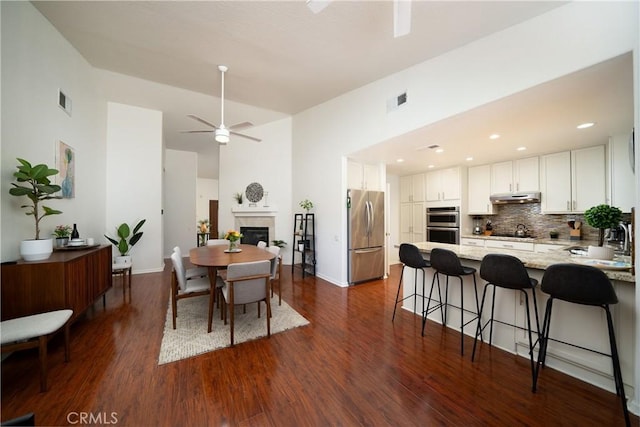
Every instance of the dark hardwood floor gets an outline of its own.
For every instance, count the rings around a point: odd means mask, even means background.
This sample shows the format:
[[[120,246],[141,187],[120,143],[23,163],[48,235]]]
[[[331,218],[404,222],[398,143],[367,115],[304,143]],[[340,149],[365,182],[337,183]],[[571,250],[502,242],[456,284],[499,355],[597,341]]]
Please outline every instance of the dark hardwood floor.
[[[459,332],[429,322],[424,338],[420,336],[421,318],[401,310],[392,324],[391,320],[399,272],[397,265],[389,278],[344,289],[315,278],[291,277],[289,266],[283,267],[283,299],[309,320],[311,325],[159,367],[157,363],[169,295],[169,272],[133,276],[132,294],[124,303],[119,279],[108,293],[105,311],[100,300],[71,329],[71,362],[64,364],[62,336],[54,338],[49,347],[49,391],[40,394],[36,352],[15,353],[2,363],[2,421],[29,412],[35,412],[37,425],[96,424],[130,426],[428,426],[433,425],[490,426],[608,426],[625,425],[617,396],[548,368],[542,373],[537,394],[531,392],[529,360],[483,346],[476,362],[470,362],[471,338],[466,341],[467,355],[459,356]],[[638,426],[638,417],[632,415],[632,424]]]

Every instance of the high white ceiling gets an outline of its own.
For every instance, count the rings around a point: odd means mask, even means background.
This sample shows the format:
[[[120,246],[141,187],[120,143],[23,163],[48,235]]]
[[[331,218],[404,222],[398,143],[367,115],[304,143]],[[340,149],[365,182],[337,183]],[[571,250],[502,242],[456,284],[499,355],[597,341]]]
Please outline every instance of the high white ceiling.
[[[247,120],[259,125],[269,119],[260,108],[293,114],[388,75],[529,19],[564,4],[557,1],[452,1],[442,2],[413,0],[411,34],[398,38],[393,38],[393,1],[333,1],[320,13],[314,14],[302,0],[286,1],[208,1],[200,2],[42,1],[33,4],[94,67],[219,97],[220,83],[217,64],[229,65],[225,95],[227,99],[258,107],[254,113],[234,118],[233,104],[226,108],[227,124]],[[573,120],[590,104],[598,108],[600,116],[587,119],[609,124],[592,128],[610,132],[613,126],[630,129],[632,120],[631,62],[629,58],[581,76],[578,85],[573,77],[559,80],[437,124],[389,142],[392,151],[382,145],[359,154],[363,160],[388,162],[390,173],[408,173],[432,160],[424,158],[418,167],[408,161],[398,167],[394,161],[400,152],[407,160],[434,153],[414,148],[435,143],[444,146],[455,140],[457,148],[439,155],[437,167],[462,162],[467,155],[490,161],[509,149],[499,146],[484,146],[483,137],[493,132],[503,133],[503,140],[526,145],[530,141],[576,141],[567,133],[558,139],[549,136],[558,131],[550,124],[559,116]],[[185,115],[193,113],[216,123],[220,111],[217,105],[205,108],[198,104],[186,101],[155,107],[164,111],[167,148],[186,149],[203,153],[210,163],[218,147],[201,136],[179,134],[178,129],[197,128]],[[611,83],[615,84],[614,95],[604,91]],[[616,94],[629,99],[607,101]],[[564,117],[567,110],[576,112],[576,117]],[[618,113],[630,106],[628,116]],[[607,114],[620,120],[602,118]]]

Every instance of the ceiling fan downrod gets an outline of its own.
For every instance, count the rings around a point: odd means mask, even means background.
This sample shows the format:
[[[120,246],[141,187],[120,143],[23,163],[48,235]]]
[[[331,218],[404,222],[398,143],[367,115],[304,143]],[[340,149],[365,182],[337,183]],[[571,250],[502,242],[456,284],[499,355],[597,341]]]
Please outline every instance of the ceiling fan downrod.
[[[219,65],[218,68],[221,73],[221,123],[215,131],[215,139],[218,143],[223,144],[229,143],[230,135],[229,129],[226,128],[224,124],[224,87],[225,89],[224,79],[225,73],[228,69],[228,67],[223,65]]]

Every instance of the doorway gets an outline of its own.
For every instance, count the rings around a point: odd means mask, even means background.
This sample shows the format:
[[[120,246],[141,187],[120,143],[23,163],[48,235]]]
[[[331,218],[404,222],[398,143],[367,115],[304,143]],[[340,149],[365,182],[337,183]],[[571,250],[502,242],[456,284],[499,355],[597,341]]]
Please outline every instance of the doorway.
[[[209,200],[209,225],[210,223],[209,233],[210,237],[215,239],[219,237],[218,222],[218,207],[219,203],[218,200]]]

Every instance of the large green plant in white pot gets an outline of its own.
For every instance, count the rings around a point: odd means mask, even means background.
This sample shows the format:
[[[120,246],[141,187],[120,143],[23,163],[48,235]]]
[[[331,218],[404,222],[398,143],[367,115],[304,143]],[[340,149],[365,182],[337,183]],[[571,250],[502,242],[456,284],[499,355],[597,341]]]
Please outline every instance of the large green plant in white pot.
[[[604,247],[604,237],[605,229],[616,228],[622,219],[622,213],[620,209],[606,204],[601,204],[590,208],[585,211],[584,215],[586,223],[595,228],[599,229],[599,235],[598,246],[588,246],[588,256],[592,258],[608,260],[612,259],[614,255],[614,249],[609,247]]]
[[[40,164],[33,166],[26,160],[18,158],[19,165],[13,175],[18,183],[13,183],[9,193],[14,196],[27,198],[29,202],[20,207],[27,209],[26,214],[34,217],[35,227],[35,238],[22,241],[20,247],[20,254],[25,261],[35,261],[47,259],[53,251],[53,238],[40,239],[40,221],[47,216],[61,214],[62,212],[40,204],[46,200],[63,198],[54,194],[61,190],[60,186],[50,182],[49,177],[57,174],[58,170],[49,168],[46,164]]]

